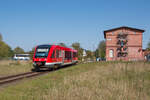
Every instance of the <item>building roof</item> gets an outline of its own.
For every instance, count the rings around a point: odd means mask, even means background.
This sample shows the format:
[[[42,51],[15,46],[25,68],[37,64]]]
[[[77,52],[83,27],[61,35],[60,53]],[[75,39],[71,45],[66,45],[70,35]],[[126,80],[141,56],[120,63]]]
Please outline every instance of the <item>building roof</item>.
[[[120,29],[130,29],[136,31],[145,32],[145,30],[134,28],[129,27],[125,26],[123,26],[121,27],[115,28],[107,30],[104,31],[104,38],[106,38],[106,33],[109,32],[114,31]]]

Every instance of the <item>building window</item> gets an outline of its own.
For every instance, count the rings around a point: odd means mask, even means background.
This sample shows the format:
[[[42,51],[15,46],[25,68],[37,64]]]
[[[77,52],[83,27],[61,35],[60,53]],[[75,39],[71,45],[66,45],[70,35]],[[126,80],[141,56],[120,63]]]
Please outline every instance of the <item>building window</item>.
[[[111,38],[107,38],[108,42],[109,41],[113,40]]]
[[[112,58],[113,58],[114,54],[114,52],[111,48],[111,50],[109,50],[109,57]]]

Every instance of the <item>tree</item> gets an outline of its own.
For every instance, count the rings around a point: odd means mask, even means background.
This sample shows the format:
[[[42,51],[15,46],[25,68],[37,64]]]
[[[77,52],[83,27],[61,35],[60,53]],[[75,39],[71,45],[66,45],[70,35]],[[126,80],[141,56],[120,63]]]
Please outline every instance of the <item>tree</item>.
[[[20,54],[25,53],[23,49],[21,47],[17,46],[14,50],[15,55],[16,54]]]
[[[7,57],[12,57],[13,55],[13,50],[12,52],[11,47],[4,42],[2,41],[0,41],[0,58]]]
[[[4,40],[3,39],[1,33],[0,34],[0,41]]]
[[[12,57],[13,55],[13,50],[12,52],[11,47],[4,42],[2,40],[2,35],[0,33],[0,58],[7,57]]]
[[[83,48],[81,48],[80,43],[76,42],[77,43],[74,43],[71,45],[74,49],[78,51],[78,54],[77,55],[79,60],[81,60],[83,57]]]
[[[59,45],[63,47],[67,47],[65,43],[59,43]]]
[[[99,49],[97,48],[94,53],[96,58],[100,57],[99,56]]]
[[[75,49],[77,50],[77,49],[81,48],[80,45],[80,43],[76,42],[77,43],[73,43],[71,46]]]
[[[93,52],[89,50],[86,50],[86,54],[87,54],[86,58],[94,59],[93,58]]]
[[[147,47],[148,50],[150,50],[150,42],[148,42]]]
[[[98,47],[95,52],[95,56],[98,57],[105,58],[106,49],[106,45],[105,41],[100,41],[99,45],[98,46]]]
[[[32,59],[34,54],[35,48],[34,46],[31,51],[27,52],[30,54],[30,58]]]

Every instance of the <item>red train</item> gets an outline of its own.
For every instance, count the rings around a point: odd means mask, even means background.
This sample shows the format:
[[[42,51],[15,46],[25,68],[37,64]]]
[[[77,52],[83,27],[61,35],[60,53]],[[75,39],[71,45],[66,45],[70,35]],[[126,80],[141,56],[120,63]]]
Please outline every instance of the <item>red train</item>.
[[[33,65],[35,70],[37,71],[41,69],[42,68],[55,68],[66,65],[72,64],[76,64],[78,61],[77,54],[77,50],[72,49],[70,48],[64,47],[57,45],[40,45],[36,47],[35,50],[33,58]]]

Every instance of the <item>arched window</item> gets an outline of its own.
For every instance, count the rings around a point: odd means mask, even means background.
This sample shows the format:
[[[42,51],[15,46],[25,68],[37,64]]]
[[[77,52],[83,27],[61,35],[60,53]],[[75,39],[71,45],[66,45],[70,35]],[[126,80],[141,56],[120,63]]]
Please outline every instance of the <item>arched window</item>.
[[[111,59],[114,55],[114,52],[111,48],[111,50],[109,50],[109,56]]]

